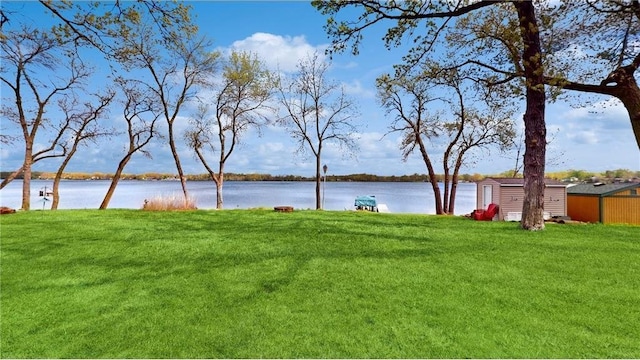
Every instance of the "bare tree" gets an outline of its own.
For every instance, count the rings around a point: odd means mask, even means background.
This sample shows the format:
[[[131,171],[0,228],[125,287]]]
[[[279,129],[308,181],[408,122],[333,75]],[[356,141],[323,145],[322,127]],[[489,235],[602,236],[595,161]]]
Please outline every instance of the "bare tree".
[[[209,44],[204,38],[195,38],[195,34],[185,29],[181,37],[164,37],[158,38],[153,26],[147,26],[141,21],[135,29],[137,37],[126,38],[120,49],[119,58],[125,69],[145,70],[150,78],[137,78],[138,86],[155,95],[155,100],[161,108],[162,116],[165,120],[168,128],[168,141],[181,184],[185,201],[188,201],[188,191],[176,141],[175,126],[181,118],[179,114],[185,104],[194,98],[196,89],[200,86],[205,86],[208,78],[213,74],[217,62],[218,54],[214,52],[208,52]]]
[[[378,96],[383,107],[387,110],[387,114],[395,114],[395,118],[391,126],[391,132],[398,132],[402,134],[401,148],[403,152],[403,159],[406,160],[411,153],[417,148],[427,169],[430,182],[434,194],[436,214],[444,214],[440,189],[437,179],[435,168],[428,150],[427,142],[439,135],[440,114],[429,114],[429,105],[436,100],[428,91],[431,85],[418,77],[413,79],[406,76],[394,78],[388,75],[383,75],[377,79]]]
[[[180,118],[179,114],[184,105],[191,100],[197,87],[204,84],[206,79],[213,70],[218,54],[208,51],[210,44],[206,39],[197,37],[197,28],[192,21],[189,6],[179,2],[169,2],[149,0],[110,3],[96,2],[87,3],[57,2],[43,0],[39,2],[55,17],[61,20],[61,24],[55,27],[56,34],[62,37],[70,37],[79,44],[86,45],[102,52],[110,62],[110,66],[116,71],[119,64],[127,74],[139,70],[146,71],[148,78],[135,76],[140,85],[155,94],[156,100],[162,108],[162,116],[166,121],[168,128],[168,140],[186,201],[189,196],[176,142],[175,125]]]
[[[303,152],[308,149],[313,155],[315,159],[316,179],[315,193],[316,197],[316,209],[321,209],[321,177],[322,151],[326,143],[333,142],[344,148],[349,152],[353,152],[357,147],[353,135],[356,130],[353,119],[358,115],[355,103],[345,94],[344,88],[328,79],[329,62],[324,62],[317,53],[301,60],[297,66],[298,71],[291,80],[282,80],[278,89],[280,100],[286,114],[278,121],[289,129],[291,135],[299,146],[299,151]]]
[[[268,111],[273,110],[267,103],[273,94],[274,86],[273,76],[259,60],[256,56],[248,53],[232,52],[224,65],[222,77],[211,89],[212,95],[201,100],[208,104],[202,104],[197,115],[193,118],[190,129],[186,132],[185,137],[188,143],[192,148],[216,185],[216,209],[223,209],[223,195],[224,171],[225,165],[236,147],[240,143],[242,135],[251,128],[258,129],[268,120]],[[217,172],[209,165],[205,151],[212,153],[218,153],[218,167]],[[211,106],[215,111],[212,117],[209,113]]]
[[[379,99],[389,114],[394,114],[395,118],[390,132],[400,132],[403,137],[402,146],[404,159],[417,148],[428,171],[429,178],[434,195],[436,214],[453,214],[455,210],[455,201],[460,169],[469,159],[469,154],[472,150],[486,148],[492,145],[497,145],[503,148],[509,143],[513,133],[513,124],[510,118],[510,113],[497,104],[489,102],[482,115],[480,111],[466,105],[465,94],[470,93],[470,89],[464,87],[462,78],[456,69],[444,72],[433,68],[414,74],[399,71],[394,78],[387,74],[378,78],[377,83]],[[443,146],[442,163],[444,173],[443,192],[442,194],[430,152],[432,143]],[[435,88],[449,88],[452,92],[453,100],[443,97],[433,98],[430,93]],[[447,112],[432,113],[429,108],[434,106],[437,101],[443,101],[451,111]]]
[[[59,186],[65,169],[68,164],[76,153],[80,146],[85,145],[89,141],[96,141],[97,138],[114,134],[114,130],[111,130],[99,123],[101,119],[105,116],[109,106],[115,95],[113,91],[108,91],[103,94],[96,94],[96,103],[86,102],[80,105],[78,99],[74,94],[59,101],[59,105],[64,115],[65,121],[63,128],[67,129],[64,132],[68,137],[67,141],[62,141],[59,146],[63,149],[63,158],[54,178],[52,190],[53,196],[51,207],[52,210],[57,210],[60,201]]]
[[[2,113],[4,117],[19,127],[24,147],[24,157],[22,166],[5,179],[0,186],[0,190],[19,175],[23,174],[22,210],[30,210],[31,173],[33,164],[47,158],[65,156],[56,151],[66,128],[45,115],[54,99],[65,96],[75,89],[81,88],[91,72],[78,58],[76,50],[70,42],[32,28],[23,27],[19,29],[3,31],[1,44],[2,54],[1,80],[10,90],[6,97],[3,96]],[[48,144],[43,148],[35,150],[35,141],[43,136],[51,135],[49,140],[38,142]],[[58,130],[52,134],[47,132],[47,127]]]
[[[129,82],[119,78],[119,84],[124,95],[123,112],[123,117],[126,122],[128,141],[124,155],[119,162],[109,187],[99,208],[103,210],[107,208],[127,164],[136,153],[140,153],[147,157],[151,158],[151,154],[143,149],[157,134],[155,129],[156,123],[161,115],[160,110],[155,104],[151,94],[142,92]],[[149,118],[145,118],[148,114]]]
[[[449,142],[443,154],[444,180],[444,213],[454,214],[457,189],[460,169],[469,159],[469,153],[477,149],[486,149],[492,146],[496,146],[502,151],[508,147],[515,133],[512,118],[512,112],[501,104],[486,98],[477,101],[486,105],[482,110],[467,105],[468,99],[464,97],[472,93],[472,89],[464,86],[464,81],[458,70],[453,70],[441,75],[440,85],[451,89],[454,94],[453,100],[447,101],[453,110],[453,120],[443,124]]]

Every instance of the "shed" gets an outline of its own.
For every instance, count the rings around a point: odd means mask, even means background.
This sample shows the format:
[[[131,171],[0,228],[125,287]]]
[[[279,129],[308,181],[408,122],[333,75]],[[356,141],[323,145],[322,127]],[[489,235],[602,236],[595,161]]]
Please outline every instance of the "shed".
[[[521,220],[524,195],[524,179],[520,178],[487,178],[477,183],[477,209],[486,209],[490,203],[494,203],[499,206],[499,210],[494,219],[500,220],[517,221]],[[567,189],[565,184],[559,181],[549,179],[545,179],[544,208],[545,220],[555,216],[567,216],[567,206],[566,201]]]
[[[568,214],[572,220],[591,222],[636,224],[640,226],[640,183],[614,183],[610,184],[598,183],[582,184],[568,187],[567,192]]]

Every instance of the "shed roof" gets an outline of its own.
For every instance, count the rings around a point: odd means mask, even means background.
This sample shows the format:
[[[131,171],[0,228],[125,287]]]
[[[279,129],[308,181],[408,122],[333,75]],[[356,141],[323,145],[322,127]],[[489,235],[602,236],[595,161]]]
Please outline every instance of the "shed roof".
[[[640,183],[613,183],[609,184],[599,183],[590,183],[588,184],[582,184],[571,186],[567,188],[567,194],[597,195],[602,196],[606,196],[624,190],[636,188],[640,188]]]
[[[501,184],[501,185],[510,186],[523,186],[524,184],[524,179],[522,178],[487,178],[493,180]],[[566,184],[560,181],[555,180],[551,179],[545,179],[545,185],[548,186],[566,186]]]

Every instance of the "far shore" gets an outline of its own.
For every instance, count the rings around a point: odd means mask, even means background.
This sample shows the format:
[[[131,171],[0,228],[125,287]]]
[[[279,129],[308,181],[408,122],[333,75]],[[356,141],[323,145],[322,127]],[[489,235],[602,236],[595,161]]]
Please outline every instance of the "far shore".
[[[592,182],[633,182],[640,181],[640,171],[624,169],[619,169],[600,172],[593,172],[582,170],[567,170],[547,173],[546,178],[562,181],[569,183]],[[331,182],[428,182],[430,177],[426,174],[394,175],[356,174],[328,174],[321,174],[321,180]],[[225,173],[223,181],[316,181],[315,176],[286,175],[261,174],[257,173],[246,174]],[[119,180],[162,181],[179,181],[179,175],[170,173],[143,173],[141,174],[123,174]],[[96,172],[90,173],[74,172],[63,174],[62,179],[67,180],[112,180],[115,174]],[[513,171],[507,171],[497,174],[460,174],[457,179],[460,183],[481,181],[488,177],[504,177],[508,178],[517,177],[521,178],[522,174],[518,173],[514,175]],[[34,171],[31,178],[37,180],[55,180],[55,172]],[[211,177],[207,174],[186,174],[186,181],[212,181]],[[0,179],[4,179],[12,173],[5,171],[0,171]],[[436,177],[439,182],[444,182],[445,178],[443,174],[437,174]],[[19,175],[17,181],[23,178]]]

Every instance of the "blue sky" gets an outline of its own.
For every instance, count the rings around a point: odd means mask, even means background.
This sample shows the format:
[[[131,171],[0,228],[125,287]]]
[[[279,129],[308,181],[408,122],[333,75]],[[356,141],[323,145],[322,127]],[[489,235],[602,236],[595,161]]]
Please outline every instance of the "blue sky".
[[[253,51],[271,68],[292,71],[300,58],[311,51],[322,51],[330,44],[323,28],[326,19],[307,2],[238,1],[234,2],[202,1],[192,3],[201,32],[212,39],[217,50],[227,53],[230,49]],[[329,78],[342,83],[350,96],[358,102],[360,111],[359,152],[347,157],[336,147],[330,146],[325,149],[323,160],[331,174],[369,173],[383,175],[426,173],[426,169],[418,154],[412,155],[403,163],[397,134],[382,137],[387,132],[392,120],[380,107],[375,96],[375,78],[386,72],[392,72],[392,65],[399,62],[405,49],[387,50],[383,45],[380,32],[367,32],[358,57],[347,53],[334,56]],[[627,113],[617,100],[602,97],[583,107],[565,102],[549,103],[546,114],[548,130],[553,139],[548,148],[549,157],[554,159],[546,170],[583,169],[593,171],[622,168],[640,171],[640,153],[634,139]],[[286,174],[309,176],[314,174],[314,159],[296,153],[296,145],[283,129],[274,127],[263,128],[260,136],[256,131],[247,133],[240,147],[233,153],[226,166],[226,172]],[[113,138],[83,149],[71,162],[67,168],[67,172],[114,172],[125,144],[125,138]],[[167,145],[158,141],[151,145],[152,160],[137,155],[125,169],[126,173],[160,172],[175,173],[175,167]],[[496,150],[476,152],[472,160],[462,169],[463,173],[495,174],[513,168],[515,153],[501,154]],[[12,171],[21,164],[22,149],[19,142],[11,146],[1,145],[1,170]],[[37,18],[39,3],[3,2],[1,6],[19,8],[22,16],[37,22],[43,18]],[[189,174],[204,173],[204,169],[185,146],[180,147],[184,170]],[[44,161],[35,165],[35,170],[52,171],[58,167],[54,161]],[[11,132],[11,124],[2,118],[2,132]],[[442,156],[435,143],[432,157],[435,161]],[[178,121],[179,131],[186,127],[186,121]],[[120,111],[111,111],[115,117]],[[521,112],[515,118],[521,119]],[[437,163],[437,169],[443,168]]]

